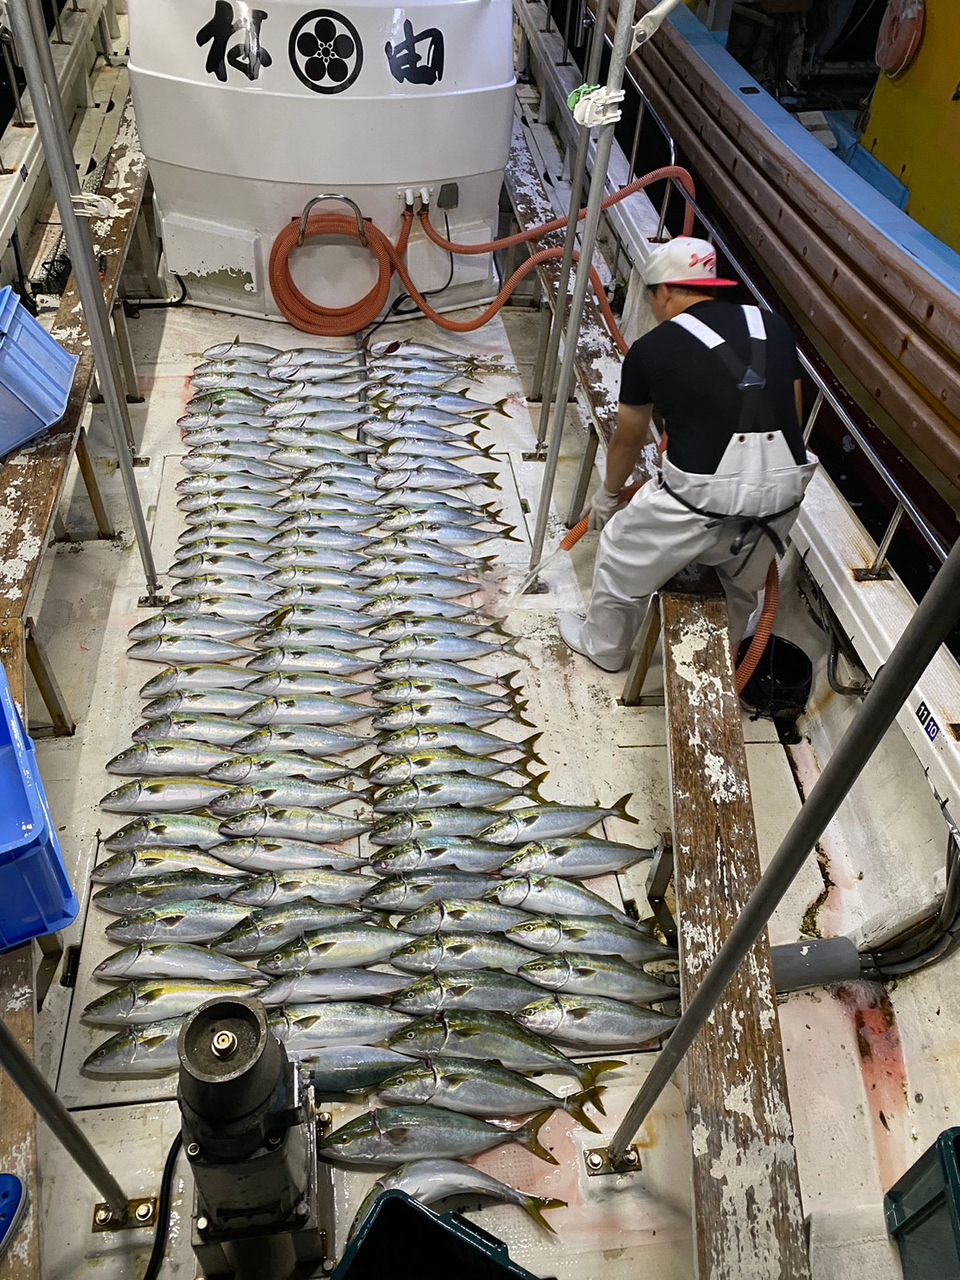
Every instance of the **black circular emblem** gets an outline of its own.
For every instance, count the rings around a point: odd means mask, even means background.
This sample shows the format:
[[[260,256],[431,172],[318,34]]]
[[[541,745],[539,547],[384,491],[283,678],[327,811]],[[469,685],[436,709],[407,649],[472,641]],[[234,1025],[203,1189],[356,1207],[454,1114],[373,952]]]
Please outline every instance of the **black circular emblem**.
[[[342,92],[353,84],[359,75],[363,62],[362,42],[355,26],[343,14],[324,9],[313,11],[303,16],[293,29],[290,40],[290,62],[298,78],[313,91],[323,94],[334,94]]]

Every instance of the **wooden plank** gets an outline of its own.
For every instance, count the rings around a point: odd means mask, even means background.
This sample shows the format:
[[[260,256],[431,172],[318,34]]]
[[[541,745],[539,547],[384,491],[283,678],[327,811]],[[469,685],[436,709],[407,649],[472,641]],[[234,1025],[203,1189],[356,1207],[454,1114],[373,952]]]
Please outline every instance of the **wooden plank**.
[[[769,944],[765,936],[754,948],[705,1029],[696,1040],[687,1058],[688,1108],[692,1139],[696,1257],[699,1280],[804,1280],[810,1275],[779,1025],[776,1012]],[[726,605],[716,573],[697,570],[672,580],[661,594],[668,738],[683,1001],[688,1003],[759,879],[760,868],[739,701],[735,693]]]
[[[577,379],[597,433],[606,446],[617,426],[617,396],[608,389],[611,382],[618,383],[618,372],[622,359],[606,327],[592,293],[588,293],[583,313],[576,365]],[[520,121],[515,119],[510,155],[505,176],[505,183],[519,224],[523,229],[555,220],[556,215],[526,141]],[[555,313],[559,289],[561,261],[543,263],[537,270],[549,306]],[[564,240],[563,232],[557,232],[537,242],[536,249],[562,247]]]
[[[0,1280],[36,1280],[40,1275],[39,1214],[39,1192],[36,1157],[36,1117],[32,1109],[6,1074],[0,1069],[0,1169],[18,1174],[27,1185],[30,1204],[26,1215],[8,1249],[0,1258]],[[25,1050],[32,1055],[35,1030],[33,952],[29,945],[0,957],[0,1016]],[[25,708],[25,630],[19,619],[0,619],[0,656],[16,703],[23,716]]]
[[[80,357],[77,372],[64,420],[40,440],[7,458],[0,469],[0,617],[20,617],[28,607],[79,435],[95,366],[75,282],[71,277],[52,331],[65,348]],[[116,294],[146,182],[146,162],[140,150],[136,132],[132,101],[127,102],[101,192],[116,203],[118,216],[111,220],[93,220],[91,230],[105,262],[104,289],[109,311]]]

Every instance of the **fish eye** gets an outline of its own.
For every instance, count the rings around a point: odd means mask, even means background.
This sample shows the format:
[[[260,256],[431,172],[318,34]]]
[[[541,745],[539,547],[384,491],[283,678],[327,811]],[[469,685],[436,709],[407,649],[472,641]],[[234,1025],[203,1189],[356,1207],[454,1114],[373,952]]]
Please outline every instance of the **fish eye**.
[[[415,1033],[412,1031],[408,1031],[406,1034],[406,1038],[409,1040],[413,1040],[415,1037]]]

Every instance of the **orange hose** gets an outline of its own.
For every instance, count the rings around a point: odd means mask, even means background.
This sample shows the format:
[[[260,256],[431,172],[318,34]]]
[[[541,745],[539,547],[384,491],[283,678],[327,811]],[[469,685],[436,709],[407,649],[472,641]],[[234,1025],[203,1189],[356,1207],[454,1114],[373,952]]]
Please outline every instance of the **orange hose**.
[[[736,669],[735,685],[737,693],[741,694],[754,673],[766,649],[771,637],[779,605],[780,591],[780,582],[777,562],[775,557],[771,560],[766,579],[763,610],[757,627],[748,650]]]
[[[540,250],[515,271],[492,304],[476,320],[455,322],[436,313],[411,280],[406,267],[406,253],[414,217],[409,210],[404,215],[399,238],[395,247],[378,227],[365,221],[362,234],[378,265],[378,280],[370,291],[354,305],[329,309],[310,300],[295,284],[290,269],[290,258],[301,245],[299,219],[293,221],[278,235],[270,257],[270,285],[278,306],[288,322],[300,331],[326,337],[347,337],[372,326],[386,308],[394,272],[401,278],[407,292],[427,318],[445,331],[465,333],[479,329],[499,312],[525,277],[545,262],[563,257],[562,247]],[[479,245],[458,245],[442,237],[431,225],[427,211],[420,212],[421,223],[428,238],[446,251],[463,255],[485,254],[537,240],[562,230],[568,219],[560,218],[509,237]],[[320,214],[309,217],[304,239],[333,238],[361,241],[361,233],[354,218],[338,214]],[[665,166],[639,178],[603,200],[604,210],[660,180],[675,178],[693,198],[696,192],[689,172],[677,166]],[[625,354],[629,348],[617,324],[598,273],[591,266],[590,277],[604,321],[620,350]],[[694,211],[687,203],[684,221],[684,235],[693,231]],[[587,216],[584,208],[577,219]]]
[[[544,238],[567,227],[568,219],[563,217],[498,240],[478,245],[459,245],[443,238],[430,222],[428,210],[422,210],[419,215],[427,236],[438,246],[449,252],[465,255],[475,255],[499,251]],[[694,200],[696,194],[694,182],[689,172],[680,166],[664,166],[634,180],[626,186],[604,198],[601,206],[604,211],[659,181],[673,179],[679,182]],[[695,215],[692,205],[686,203],[682,235],[689,236],[693,233]],[[586,219],[588,209],[582,207],[577,218],[578,223]]]
[[[425,316],[445,331],[463,333],[475,331],[490,321],[502,308],[523,280],[542,263],[562,258],[564,250],[560,247],[540,251],[529,258],[514,272],[497,297],[478,317],[467,321],[454,321],[435,311],[411,279],[405,263],[405,253],[413,217],[409,213],[404,216],[400,239],[395,247],[373,224],[364,224],[367,242],[380,267],[377,284],[357,303],[343,308],[324,308],[305,296],[296,285],[290,271],[290,257],[299,244],[299,219],[291,222],[278,237],[271,254],[270,277],[273,294],[285,318],[300,331],[326,337],[347,337],[372,325],[385,307],[393,272],[399,276],[406,290]],[[321,214],[309,217],[306,239],[334,236],[359,240],[356,220],[341,215]],[[618,327],[598,273],[591,266],[590,277],[598,297],[599,309],[623,353],[630,349]]]

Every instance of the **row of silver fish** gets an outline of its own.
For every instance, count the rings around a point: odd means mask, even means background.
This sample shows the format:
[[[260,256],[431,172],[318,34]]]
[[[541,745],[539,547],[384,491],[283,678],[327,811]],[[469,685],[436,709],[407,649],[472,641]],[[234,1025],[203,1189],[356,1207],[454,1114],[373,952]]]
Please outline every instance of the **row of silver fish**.
[[[348,1166],[403,1167],[396,1178],[426,1187],[475,1184],[479,1174],[450,1162],[513,1141],[552,1161],[537,1135],[558,1108],[595,1131],[587,1106],[603,1113],[600,1078],[620,1062],[576,1062],[582,1053],[639,1048],[669,1031],[677,988],[658,971],[673,955],[654,935],[580,881],[628,868],[649,852],[589,834],[606,817],[628,818],[625,797],[608,809],[552,803],[539,793],[537,741],[517,679],[514,644],[491,615],[496,540],[512,532],[481,490],[497,488],[478,437],[488,414],[506,409],[465,395],[480,366],[469,358],[416,344],[391,344],[369,354],[312,349],[282,353],[239,341],[206,351],[182,427],[187,475],[177,486],[186,523],[171,573],[175,603],[132,628],[130,656],[164,665],[143,687],[144,721],[107,771],[127,779],[103,797],[103,808],[132,818],[106,839],[94,904],[112,917],[105,931],[121,948],[95,969],[96,979],[118,984],[86,1007],[85,1022],[117,1031],[86,1060],[88,1073],[126,1076],[173,1070],[180,1022],[205,998],[253,994],[267,1006],[273,1031],[310,1069],[321,1096],[376,1092],[380,1105],[324,1138],[323,1156]],[[492,1181],[486,1192],[526,1208],[540,1222],[547,1203]],[[572,1076],[578,1091],[557,1096],[529,1077],[545,1073]],[[529,1117],[527,1124],[507,1129],[495,1121]],[[494,659],[493,674],[470,664]]]

